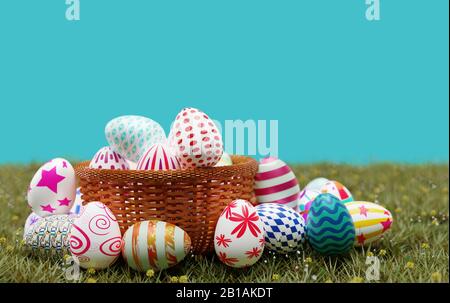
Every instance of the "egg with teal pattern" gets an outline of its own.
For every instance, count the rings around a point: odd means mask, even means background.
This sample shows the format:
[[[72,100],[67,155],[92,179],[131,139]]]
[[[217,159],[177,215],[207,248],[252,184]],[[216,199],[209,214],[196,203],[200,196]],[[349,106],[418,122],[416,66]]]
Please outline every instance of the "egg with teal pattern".
[[[307,234],[309,242],[315,251],[325,255],[338,255],[347,253],[352,249],[355,237],[355,230],[352,218],[346,206],[338,198],[331,194],[319,194],[311,205],[307,221]]]

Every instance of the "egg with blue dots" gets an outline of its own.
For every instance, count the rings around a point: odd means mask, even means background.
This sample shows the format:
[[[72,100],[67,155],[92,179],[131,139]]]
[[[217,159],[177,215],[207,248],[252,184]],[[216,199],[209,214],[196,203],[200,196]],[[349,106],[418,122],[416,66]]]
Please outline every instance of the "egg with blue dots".
[[[306,225],[302,216],[291,208],[286,206],[275,203],[268,203],[264,204],[260,204],[256,208],[259,216],[264,225],[265,243],[266,248],[279,253],[288,253],[296,251],[300,249],[305,241],[306,235]]]

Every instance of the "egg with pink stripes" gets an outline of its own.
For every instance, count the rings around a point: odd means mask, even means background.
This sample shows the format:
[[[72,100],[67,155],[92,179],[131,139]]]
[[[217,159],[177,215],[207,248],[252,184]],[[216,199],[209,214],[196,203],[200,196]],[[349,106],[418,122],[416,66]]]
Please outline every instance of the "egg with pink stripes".
[[[125,170],[128,170],[129,168],[128,162],[118,153],[114,151],[108,146],[107,146],[100,149],[94,156],[89,165],[89,168],[100,169]]]
[[[156,143],[148,148],[137,164],[136,170],[173,170],[180,169],[181,165],[178,157],[174,156],[166,145],[160,143]]]
[[[258,171],[255,177],[255,194],[259,203],[278,203],[297,209],[297,201],[300,190],[300,188],[296,177],[288,165],[281,160],[271,157],[269,158],[263,159],[259,165]]]

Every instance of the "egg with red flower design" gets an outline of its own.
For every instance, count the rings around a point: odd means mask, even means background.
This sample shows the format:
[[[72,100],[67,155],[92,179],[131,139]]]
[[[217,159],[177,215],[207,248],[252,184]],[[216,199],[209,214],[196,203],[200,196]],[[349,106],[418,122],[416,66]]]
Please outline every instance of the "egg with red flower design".
[[[221,262],[231,267],[239,268],[251,266],[259,260],[263,252],[265,243],[264,236],[264,225],[259,216],[255,207],[249,202],[245,200],[239,199],[231,202],[223,211],[218,220],[215,231],[214,238],[214,245],[216,254]]]
[[[221,134],[215,124],[206,114],[199,110],[194,108],[185,108],[177,115],[168,138],[169,146],[175,156],[179,158],[183,168],[208,167],[216,165],[220,160],[223,153],[223,144]]]
[[[74,221],[71,230],[69,239],[70,245],[70,250],[75,260],[79,263],[80,267],[85,268],[103,269],[111,265],[119,256],[121,251],[122,239],[119,226],[115,216],[107,206],[100,202],[91,202],[82,209],[80,214]]]
[[[36,215],[42,217],[46,217],[51,215],[68,214],[75,200],[76,188],[76,180],[74,168],[72,166],[67,160],[60,158],[55,158],[46,163],[39,168],[33,177],[30,183],[27,196],[28,204]]]

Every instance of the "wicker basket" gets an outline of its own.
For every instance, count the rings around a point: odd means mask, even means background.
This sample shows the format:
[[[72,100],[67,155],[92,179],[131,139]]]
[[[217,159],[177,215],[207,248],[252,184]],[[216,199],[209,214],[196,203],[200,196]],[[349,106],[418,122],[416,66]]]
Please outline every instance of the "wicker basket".
[[[108,206],[115,215],[119,223],[122,234],[126,231],[128,227],[139,221],[157,219],[174,224],[184,229],[190,236],[194,254],[205,254],[214,250],[214,232],[217,221],[225,206],[234,199],[246,199],[255,205],[256,201],[254,194],[254,179],[258,166],[257,161],[251,158],[242,156],[232,156],[233,165],[229,166],[170,171],[103,170],[88,168],[89,162],[80,163],[75,168],[84,203],[99,201]]]

